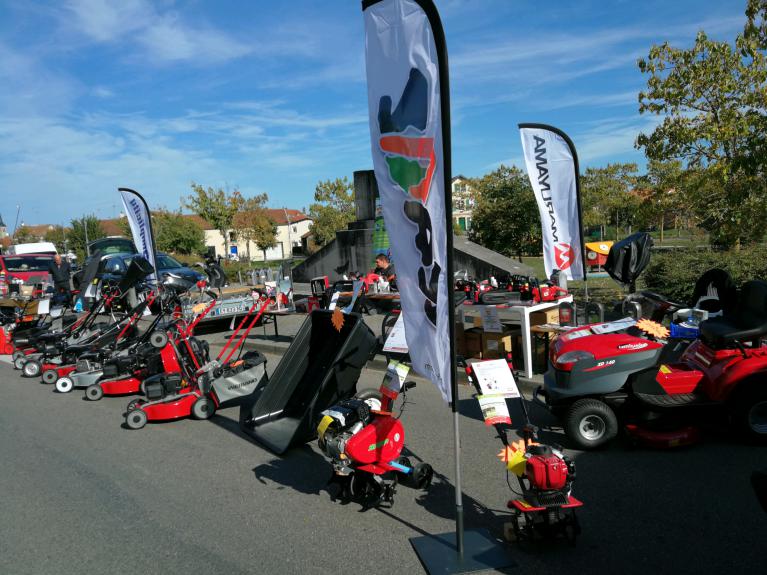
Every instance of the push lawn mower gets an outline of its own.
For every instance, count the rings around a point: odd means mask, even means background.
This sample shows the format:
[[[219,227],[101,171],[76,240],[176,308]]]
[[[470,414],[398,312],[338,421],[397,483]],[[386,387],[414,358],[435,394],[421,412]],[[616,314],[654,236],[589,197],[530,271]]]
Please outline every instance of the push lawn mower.
[[[147,260],[138,256],[133,258],[125,275],[118,285],[107,288],[107,292],[89,312],[85,314],[67,329],[54,333],[44,333],[36,337],[33,344],[36,348],[36,352],[19,358],[14,365],[22,370],[22,374],[27,377],[36,377],[47,369],[55,369],[65,364],[73,364],[78,355],[88,350],[88,345],[94,342],[99,336],[113,333],[115,336],[122,331],[118,324],[129,315],[127,314],[116,317],[112,305],[115,301],[124,299],[129,291],[151,274],[154,270]],[[98,317],[105,309],[110,309],[113,323],[97,322]],[[61,372],[60,377],[67,374]]]
[[[397,486],[399,480],[417,489],[427,489],[431,483],[433,471],[430,465],[422,462],[412,465],[409,459],[400,455],[404,447],[405,433],[400,418],[402,411],[395,417],[392,412],[397,396],[415,386],[414,382],[401,383],[408,370],[404,364],[391,363],[378,393],[370,392],[339,403],[322,412],[322,418],[317,429],[319,447],[332,460],[333,474],[328,486],[335,486],[334,500],[338,498],[345,502],[356,500],[366,509],[384,504],[393,505]]]
[[[175,349],[180,361],[180,373],[163,373],[147,378],[144,382],[145,399],[137,399],[128,404],[125,421],[129,429],[141,429],[149,421],[173,420],[191,416],[197,419],[209,419],[218,408],[239,404],[243,399],[252,394],[266,381],[266,358],[258,352],[250,352],[241,357],[234,357],[236,352],[241,352],[245,340],[270,303],[268,299],[253,304],[214,361],[199,357],[190,348],[188,357],[180,355],[172,338],[168,342]]]
[[[168,330],[182,338],[189,326],[179,327],[180,317],[178,313],[181,305],[180,295],[187,292],[195,284],[171,273],[166,273],[159,290],[159,296],[155,297],[153,292],[146,306],[159,303],[159,310],[152,322],[136,340],[122,346],[120,350],[108,355],[99,350],[83,354],[78,360],[76,370],[65,377],[59,378],[56,382],[56,390],[64,394],[75,388],[91,388],[90,392],[85,395],[91,399],[98,399],[105,393],[109,395],[121,395],[139,392],[142,379],[163,370],[170,372],[178,371],[178,362],[173,349],[168,343]],[[205,286],[203,282],[197,284],[202,294]],[[213,292],[204,292],[210,297],[214,298]],[[212,306],[208,306],[202,313],[207,313]],[[103,382],[112,382],[104,386],[99,383]],[[175,318],[168,322],[171,315]],[[200,344],[192,342],[193,346]],[[97,385],[100,389],[91,386]]]
[[[507,434],[511,423],[510,417],[503,422],[486,416],[486,424],[494,426],[504,446],[500,456],[507,465],[507,470],[512,472],[517,478],[520,491],[516,491],[508,484],[514,496],[506,505],[512,511],[511,532],[507,532],[507,539],[511,536],[518,541],[531,540],[536,537],[551,538],[562,536],[573,544],[581,531],[575,510],[584,504],[571,495],[573,481],[575,477],[575,463],[564,454],[561,447],[537,443],[537,428],[531,424],[524,398],[515,389],[514,394],[518,396],[525,422],[519,433],[522,437],[521,441],[510,442]],[[483,392],[475,370],[476,362],[465,367],[467,375],[480,397]],[[504,361],[513,383],[511,358]],[[491,360],[502,366],[504,360]],[[496,399],[506,402],[505,396]]]
[[[155,327],[148,331],[148,341],[137,348],[135,354],[115,357],[104,365],[102,377],[85,388],[85,397],[93,402],[99,400],[105,395],[110,396],[131,395],[145,392],[145,381],[152,376],[178,374],[182,372],[184,363],[189,362],[192,370],[196,370],[208,360],[208,344],[193,337],[194,328],[210,311],[216,304],[216,298],[205,304],[198,304],[198,314],[188,323],[178,316],[168,326],[162,323],[152,323]],[[176,284],[176,289],[185,291],[191,286],[190,282]],[[84,381],[79,383],[86,383],[90,376],[83,376]],[[172,291],[166,286],[165,291]]]

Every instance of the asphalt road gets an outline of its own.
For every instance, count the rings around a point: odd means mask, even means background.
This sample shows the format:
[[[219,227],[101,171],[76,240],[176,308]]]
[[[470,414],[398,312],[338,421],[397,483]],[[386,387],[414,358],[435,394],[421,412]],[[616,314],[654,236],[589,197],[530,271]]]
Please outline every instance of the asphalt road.
[[[438,475],[428,493],[400,487],[393,509],[361,512],[359,506],[334,504],[323,487],[330,475],[330,465],[314,444],[275,456],[239,434],[236,409],[223,410],[209,421],[182,420],[133,431],[121,427],[126,398],[106,398],[96,403],[84,401],[80,390],[63,396],[34,380],[23,379],[9,365],[0,362],[0,574],[159,573],[197,573],[234,575],[241,573],[420,573],[421,566],[407,539],[414,536],[453,530],[452,416],[431,384],[422,382],[410,393],[403,419],[411,455],[433,464]],[[630,450],[620,443],[597,453],[574,453],[578,468],[574,494],[586,503],[579,515],[583,532],[574,549],[563,542],[508,549],[516,564],[508,573],[764,573],[767,517],[759,508],[748,484],[751,469],[767,467],[767,451],[712,436],[701,446],[674,452]],[[465,388],[461,402],[462,462],[467,528],[488,527],[497,537],[502,534],[509,494],[503,465],[496,459],[500,443],[483,423],[476,403]],[[359,388],[378,387],[381,371],[364,371]],[[556,429],[543,438],[564,441]],[[270,372],[280,358],[268,355]],[[533,412],[539,423],[545,423],[544,414]]]

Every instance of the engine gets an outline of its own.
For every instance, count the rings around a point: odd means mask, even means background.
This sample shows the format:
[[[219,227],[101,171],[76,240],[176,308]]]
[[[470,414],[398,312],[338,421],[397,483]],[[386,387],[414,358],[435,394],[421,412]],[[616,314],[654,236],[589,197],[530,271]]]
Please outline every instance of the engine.
[[[353,436],[363,429],[372,419],[370,407],[365,401],[358,399],[352,399],[343,401],[321,413],[323,417],[318,428],[318,445],[331,460],[336,474],[341,475],[349,475],[353,471],[351,467],[352,463],[346,453],[346,446]]]
[[[575,477],[575,464],[559,450],[548,445],[532,444],[527,446],[525,454],[525,464],[524,477],[527,481],[526,490],[526,499],[535,505],[547,507],[553,505],[561,505],[566,501],[571,491],[572,483]]]

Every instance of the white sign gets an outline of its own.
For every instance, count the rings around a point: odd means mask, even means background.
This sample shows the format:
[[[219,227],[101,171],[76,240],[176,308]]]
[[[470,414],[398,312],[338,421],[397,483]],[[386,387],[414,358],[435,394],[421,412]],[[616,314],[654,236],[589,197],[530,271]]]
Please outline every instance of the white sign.
[[[520,393],[508,364],[505,360],[501,359],[480,361],[470,364],[483,395],[503,395],[504,397],[515,398],[520,397]]]
[[[408,365],[397,361],[393,361],[388,364],[386,373],[381,388],[381,392],[388,397],[394,400],[400,392],[410,369]]]
[[[481,306],[480,311],[484,331],[491,333],[503,333],[503,326],[500,321],[497,308],[493,305],[488,305],[486,306]]]
[[[477,398],[486,425],[511,424],[511,418],[506,401],[506,397],[502,395],[479,395]]]
[[[409,349],[407,343],[405,328],[405,323],[401,312],[395,324],[391,329],[388,335],[383,348],[383,352],[400,353],[408,353]]]

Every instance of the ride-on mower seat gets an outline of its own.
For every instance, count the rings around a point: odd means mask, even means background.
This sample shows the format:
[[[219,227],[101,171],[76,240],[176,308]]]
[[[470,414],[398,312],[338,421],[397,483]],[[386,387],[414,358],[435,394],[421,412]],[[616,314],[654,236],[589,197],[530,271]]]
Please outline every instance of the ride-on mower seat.
[[[716,349],[724,348],[736,342],[746,342],[755,340],[762,336],[767,335],[767,282],[754,280],[743,284],[735,309],[732,314],[707,320],[700,324],[700,338],[709,346]]]

